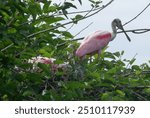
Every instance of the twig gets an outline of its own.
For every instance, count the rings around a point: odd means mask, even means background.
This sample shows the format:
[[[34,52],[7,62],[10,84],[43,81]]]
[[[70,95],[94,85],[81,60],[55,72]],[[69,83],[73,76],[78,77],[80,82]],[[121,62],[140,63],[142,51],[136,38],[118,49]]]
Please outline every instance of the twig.
[[[145,33],[149,31],[150,31],[150,29],[134,29],[132,30],[125,30],[125,32],[129,32],[137,34]],[[84,39],[84,37],[80,37],[82,38],[77,38],[70,41],[76,41]],[[123,31],[119,31],[116,33],[123,33]]]
[[[77,33],[74,37],[75,37],[85,30],[86,29],[92,24],[94,23],[92,21],[90,24]],[[67,41],[57,45],[57,47],[64,45],[67,43],[74,41],[75,40],[69,40]],[[82,37],[81,39],[83,39]],[[79,39],[80,39],[80,38],[79,37]]]
[[[127,30],[124,32],[131,32],[136,34],[140,34],[145,33],[149,31],[150,31],[150,29],[136,29],[132,30]],[[120,32],[116,32],[119,33],[123,33],[123,31],[118,31]]]
[[[150,88],[150,86],[131,86],[127,88],[129,88],[134,89],[132,88],[137,89],[141,89]]]
[[[131,66],[131,61],[129,61],[126,67],[127,69],[130,64]],[[136,53],[131,60],[136,59],[134,58],[139,54]],[[134,60],[134,61],[135,61],[136,60]]]
[[[72,14],[80,14],[88,12],[90,12],[91,10],[82,10],[84,11],[82,11],[72,12],[66,13],[71,15]],[[97,11],[98,10],[102,8],[103,7],[99,7],[92,10],[92,11]],[[55,16],[64,15],[61,13],[54,15]]]
[[[127,22],[122,25],[124,26],[128,24],[134,20],[142,14],[150,5],[150,2],[140,13],[133,18]]]
[[[65,30],[66,32],[70,30],[74,25],[73,23],[69,28]],[[56,37],[59,38],[63,35],[61,34]]]
[[[91,14],[84,18],[86,18],[90,17],[96,14],[101,11],[112,3],[114,0],[111,0],[111,1],[107,3],[107,4],[102,6],[101,9],[100,9],[95,12]]]
[[[2,49],[1,48],[1,52],[5,51],[6,50],[15,44],[13,43],[11,43],[11,44]]]
[[[77,33],[74,37],[76,37],[78,35],[86,29],[91,25],[94,23],[92,21],[90,24]]]

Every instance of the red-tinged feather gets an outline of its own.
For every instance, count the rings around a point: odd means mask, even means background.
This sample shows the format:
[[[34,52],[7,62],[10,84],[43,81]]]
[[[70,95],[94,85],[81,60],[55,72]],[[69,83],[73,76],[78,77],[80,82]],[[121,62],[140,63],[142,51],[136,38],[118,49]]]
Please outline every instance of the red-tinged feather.
[[[78,57],[82,57],[88,54],[95,54],[95,52],[98,52],[108,44],[111,38],[111,33],[104,31],[97,31],[93,33],[83,39],[83,41],[79,47],[76,52],[76,54]]]
[[[106,33],[108,34],[98,35],[96,38],[99,40],[106,39],[107,37],[107,39],[111,38],[111,33]]]

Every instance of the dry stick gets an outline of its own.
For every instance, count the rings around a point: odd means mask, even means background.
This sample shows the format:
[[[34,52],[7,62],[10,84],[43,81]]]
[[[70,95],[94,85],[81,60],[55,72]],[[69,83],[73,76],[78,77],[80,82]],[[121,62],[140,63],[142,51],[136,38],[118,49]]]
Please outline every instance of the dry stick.
[[[66,32],[70,30],[72,27],[73,29],[74,24],[72,24],[69,28],[65,30]],[[63,35],[61,34],[56,37],[59,38]]]
[[[128,24],[134,20],[142,14],[150,5],[150,2],[140,13],[130,20],[124,24],[122,25],[124,26]]]
[[[15,44],[13,43],[11,43],[11,44],[2,49],[1,48],[1,52],[5,51],[6,50]]]
[[[124,31],[127,32],[131,32],[136,34],[140,34],[145,33],[149,31],[150,31],[150,29],[144,28],[146,29],[140,29],[128,30]],[[123,33],[123,31],[118,31],[120,32],[116,32],[119,33]]]
[[[109,2],[100,9],[97,11],[87,16],[81,18],[75,21],[71,21],[63,24],[61,24],[52,28],[47,28],[49,29],[42,30],[38,32],[36,32],[27,36],[27,38],[30,38],[36,35],[49,31],[54,30],[58,28],[72,23],[77,22],[84,19],[88,18],[96,14],[105,8],[113,2],[115,0],[112,0]]]
[[[86,29],[92,24],[94,23],[92,21],[90,24],[77,33],[74,37],[75,37],[85,30]],[[60,44],[57,44],[57,47],[61,46],[65,44],[73,41],[74,40],[69,40]],[[82,39],[83,39],[83,38],[82,37]]]
[[[86,29],[91,25],[94,23],[92,21],[90,24],[77,33],[74,37],[78,36],[78,35]]]

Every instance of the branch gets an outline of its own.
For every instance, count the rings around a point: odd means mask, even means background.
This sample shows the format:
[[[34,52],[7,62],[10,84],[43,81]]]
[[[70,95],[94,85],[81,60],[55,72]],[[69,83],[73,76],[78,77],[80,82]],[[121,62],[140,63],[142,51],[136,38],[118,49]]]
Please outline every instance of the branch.
[[[136,34],[140,34],[145,33],[149,31],[150,31],[150,29],[146,29],[148,28],[144,29],[139,29],[127,30],[124,32],[131,32]],[[123,33],[123,31],[118,31],[120,32],[116,32],[119,33]]]
[[[91,10],[82,10],[84,11],[82,11],[72,12],[66,13],[70,15],[73,14],[80,14],[90,12]],[[103,7],[99,7],[94,9],[92,11],[96,11],[102,8]],[[53,15],[56,16],[63,15],[63,13],[58,13],[60,14]]]
[[[136,89],[141,89],[150,88],[150,86],[131,86],[127,88]]]
[[[80,34],[80,33],[86,29],[92,24],[94,23],[92,21],[90,24],[77,33],[74,37],[75,37]],[[60,44],[57,44],[57,47],[64,45],[67,43],[74,41],[75,40],[69,40],[67,41],[66,41]],[[81,39],[80,40],[84,38],[80,38],[77,40]]]
[[[149,31],[150,31],[150,29],[146,29],[148,28],[144,29],[137,29],[129,30],[125,30],[125,32],[131,32],[137,34],[145,33]],[[76,41],[84,39],[84,37],[80,37],[82,38],[77,38],[70,41]],[[118,33],[123,33],[123,31],[119,31],[116,33],[120,34]]]
[[[77,22],[90,17],[96,14],[105,8],[113,2],[115,0],[112,0],[105,5],[102,5],[104,6],[95,12],[89,15],[86,15],[86,16],[76,20],[77,21],[72,21],[62,24],[59,25],[52,28],[47,28],[49,29],[42,30],[38,32],[36,32],[27,36],[27,38],[30,38],[36,35],[49,31],[57,29],[57,28],[65,26],[69,24]],[[91,11],[90,10],[90,12],[91,12]]]
[[[130,20],[124,24],[122,25],[124,26],[128,24],[134,20],[142,14],[150,5],[150,2],[140,13]]]
[[[147,99],[138,93],[133,91],[130,93],[132,93],[140,98],[141,100],[148,101]]]
[[[62,13],[56,13],[58,12],[54,13],[49,16],[44,16],[41,18],[40,18],[33,20],[28,21],[21,24],[20,23],[20,27],[22,25],[26,25],[27,23],[31,23],[35,21],[38,21],[43,19],[53,17],[51,16],[56,16],[65,15]],[[84,11],[71,12],[67,13],[67,15],[76,14],[80,14],[89,12],[92,10],[82,10]],[[102,8],[103,7],[97,7],[99,8],[94,8],[92,11],[96,11]]]
[[[11,44],[2,49],[1,48],[1,52],[5,51],[6,50],[15,44],[13,43],[11,43]]]

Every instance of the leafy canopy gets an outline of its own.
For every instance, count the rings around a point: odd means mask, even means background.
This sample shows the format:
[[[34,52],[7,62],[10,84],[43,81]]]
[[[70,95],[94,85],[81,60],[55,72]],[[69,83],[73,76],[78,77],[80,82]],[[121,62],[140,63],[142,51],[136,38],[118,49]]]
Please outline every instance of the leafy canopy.
[[[3,100],[150,100],[150,68],[147,63],[140,65],[134,65],[135,57],[131,60],[123,59],[122,57],[125,51],[119,52],[111,53],[104,50],[101,55],[101,59],[99,61],[96,54],[92,59],[88,58],[82,61],[73,55],[79,45],[77,41],[69,41],[75,37],[68,31],[67,24],[79,24],[79,21],[84,19],[86,15],[82,15],[78,12],[73,14],[71,18],[69,15],[69,9],[73,9],[76,10],[77,8],[73,1],[68,1],[61,3],[55,3],[50,0],[4,0],[0,2],[0,99]],[[52,69],[52,65],[38,64],[35,67],[27,60],[40,55],[44,57],[54,58],[56,59],[55,64],[69,63],[68,68],[60,68],[54,72]],[[91,4],[91,10],[98,9],[102,6],[101,1],[97,1],[89,0],[89,4]],[[80,5],[84,4],[82,0],[78,0]]]

